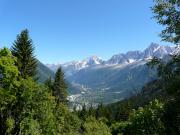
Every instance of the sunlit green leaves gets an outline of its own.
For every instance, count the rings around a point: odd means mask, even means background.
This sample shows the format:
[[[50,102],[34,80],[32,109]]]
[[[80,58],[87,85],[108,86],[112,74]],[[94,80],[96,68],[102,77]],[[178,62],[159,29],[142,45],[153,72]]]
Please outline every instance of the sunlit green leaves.
[[[161,33],[160,36],[162,37],[162,41],[163,40],[175,43],[177,44],[180,43],[180,1],[178,0],[154,0],[155,4],[153,8],[152,9],[155,15],[154,17],[157,21],[160,24],[166,27],[165,28]]]

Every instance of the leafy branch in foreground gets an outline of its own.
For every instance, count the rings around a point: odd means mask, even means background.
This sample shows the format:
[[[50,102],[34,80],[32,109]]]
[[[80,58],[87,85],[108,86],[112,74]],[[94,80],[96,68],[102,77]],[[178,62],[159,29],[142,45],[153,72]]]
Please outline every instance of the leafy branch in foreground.
[[[154,0],[155,4],[153,8],[152,6],[152,11],[153,11],[155,15],[154,17],[160,25],[166,26],[166,28],[162,31],[160,35],[162,39],[162,40],[170,42],[177,44],[179,44],[180,42],[180,1],[178,0]]]

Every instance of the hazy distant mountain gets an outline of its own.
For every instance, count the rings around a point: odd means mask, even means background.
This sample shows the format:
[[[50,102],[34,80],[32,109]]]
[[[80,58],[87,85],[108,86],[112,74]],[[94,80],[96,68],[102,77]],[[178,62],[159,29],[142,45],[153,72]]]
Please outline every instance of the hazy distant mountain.
[[[60,67],[61,66],[64,70],[67,76],[68,74],[68,76],[71,75],[76,72],[82,69],[87,68],[89,67],[103,64],[104,61],[100,58],[96,56],[92,56],[92,57],[87,58],[81,61],[74,61],[62,64],[47,64],[46,66],[50,68],[51,70],[56,71],[58,67]]]
[[[95,56],[86,59],[81,61],[75,61],[67,63],[61,64],[62,68],[65,70],[66,78],[70,84],[70,89],[71,93],[76,93],[68,98],[73,101],[80,102],[90,102],[97,103],[101,101],[108,103],[112,103],[127,97],[139,91],[143,85],[152,80],[156,77],[154,72],[150,71],[146,65],[146,64],[151,58],[155,56],[159,58],[162,58],[167,55],[175,52],[178,50],[174,47],[168,46],[162,46],[155,43],[151,43],[149,47],[143,51],[130,51],[126,53],[122,53],[112,56],[109,60],[105,61]],[[49,65],[47,66],[53,70],[57,69],[60,65]]]

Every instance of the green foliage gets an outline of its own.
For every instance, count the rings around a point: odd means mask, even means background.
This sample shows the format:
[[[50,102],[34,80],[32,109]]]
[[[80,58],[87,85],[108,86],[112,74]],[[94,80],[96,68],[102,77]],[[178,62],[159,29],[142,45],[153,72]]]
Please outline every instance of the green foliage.
[[[97,108],[96,113],[96,117],[97,119],[103,117],[104,115],[105,109],[103,103],[100,103]]]
[[[22,78],[33,77],[36,75],[37,69],[37,61],[34,55],[34,49],[32,40],[30,39],[28,29],[24,30],[18,35],[16,40],[15,40],[11,50],[13,55],[14,56],[18,59],[17,60],[16,64],[18,68],[20,75]]]
[[[93,108],[92,103],[88,111],[88,116],[95,116],[96,112],[97,111]]]
[[[167,135],[179,135],[180,133],[180,127],[179,129],[180,125],[180,100],[175,100],[168,102],[165,106],[165,111],[163,119],[165,126],[165,130]]]
[[[62,67],[58,68],[57,73],[56,71],[55,78],[53,88],[53,93],[56,98],[58,102],[65,102],[67,101],[66,97],[67,99],[67,85],[64,78],[64,74],[61,68]]]
[[[112,120],[112,112],[111,108],[108,108],[103,105],[103,103],[100,103],[97,108],[96,111],[96,115],[95,115],[97,119],[102,118],[103,118],[103,117],[108,119],[110,123]],[[92,112],[93,114],[93,109]]]
[[[175,43],[179,43],[180,41],[180,1],[178,0],[154,0],[155,2],[155,4],[153,8],[152,9],[155,15],[154,17],[158,22],[160,24],[164,26],[166,26],[166,28],[162,31],[161,35],[162,39],[163,40]]]
[[[15,122],[14,119],[10,118],[7,118],[6,122],[7,132],[5,133],[10,134],[14,127]]]
[[[16,66],[14,65],[16,60],[11,54],[9,50],[6,48],[2,49],[0,49],[0,134],[10,133],[13,127],[14,121],[13,117],[11,117],[11,110],[16,101],[16,86],[17,88],[19,84],[17,80],[18,74],[18,70]]]
[[[111,133],[114,135],[122,135],[125,129],[129,123],[130,122],[115,122],[117,123],[113,123],[110,128],[111,128]]]
[[[154,58],[151,62],[148,63],[151,68],[153,67],[157,68],[158,78],[159,83],[160,81],[160,87],[163,91],[167,92],[170,96],[171,97],[167,100],[166,101],[165,110],[163,120],[165,126],[165,130],[166,134],[171,134],[178,135],[180,132],[179,128],[180,126],[180,118],[179,120],[180,112],[180,108],[179,110],[180,102],[180,79],[180,55],[173,55],[170,60],[166,61],[165,61],[161,59]]]
[[[18,70],[16,66],[14,65],[16,61],[16,60],[17,59],[12,56],[10,51],[6,48],[2,49],[0,49],[0,87],[4,87],[2,88],[8,87],[12,84],[13,85],[16,81],[16,79],[18,75]]]
[[[161,60],[163,59],[153,58],[154,59],[147,64],[152,68],[152,67],[156,67],[157,69],[159,82],[160,81],[162,82],[161,87],[162,85],[162,89],[166,90],[169,94],[178,96],[180,93],[179,86],[180,88],[180,55],[176,55],[172,56],[171,60],[167,61]]]
[[[157,100],[151,102],[149,102],[151,103],[143,108],[142,107],[137,110],[133,112],[130,118],[130,124],[126,127],[125,134],[142,135],[164,135],[165,133],[164,123],[162,122],[162,118],[164,110],[164,105]]]
[[[87,109],[85,104],[83,104],[82,108],[83,109],[78,112],[79,116],[82,120],[85,120],[88,114]]]
[[[57,125],[62,123],[61,128],[64,122],[59,120],[66,115],[56,115],[58,109],[58,114],[63,110],[61,106],[56,104],[55,99],[52,95],[47,87],[38,84],[31,78],[26,77],[26,79],[21,78],[18,74],[18,69],[15,64],[16,60],[11,54],[9,50],[5,48],[0,50],[0,72],[1,76],[0,99],[0,134],[31,134],[35,135],[40,134],[52,134],[56,135],[57,133],[61,134],[62,130],[59,128],[61,131],[57,131]]]
[[[20,134],[25,135],[41,135],[41,131],[40,126],[37,120],[34,120],[34,119],[30,117],[25,117],[27,118],[24,118],[20,125],[20,127],[21,129]]]
[[[20,85],[17,89],[16,96],[16,101],[11,110],[12,112],[12,117],[13,117],[15,121],[15,125],[14,129],[12,133],[15,134],[19,134],[17,133],[21,132],[21,134],[27,134],[32,131],[37,132],[37,131],[32,129],[36,126],[40,127],[42,133],[54,133],[55,127],[55,123],[53,122],[55,118],[53,110],[55,107],[53,97],[47,92],[48,90],[42,86],[40,86],[30,78],[26,78],[28,79],[21,79],[20,81]],[[36,133],[32,133],[30,134],[34,134]],[[34,125],[31,124],[36,124]]]
[[[67,134],[71,135],[72,134],[80,134],[78,133],[81,126],[81,122],[77,115],[76,115],[72,113],[67,113],[65,116],[64,120],[65,118],[65,120],[63,132],[63,134],[67,135]]]
[[[48,88],[50,93],[53,95],[53,92],[52,94],[53,90],[53,82],[50,76],[44,83],[44,85]]]
[[[88,117],[83,125],[84,134],[87,135],[111,135],[110,130],[107,126],[107,125],[102,122],[101,120],[97,120],[93,117]]]
[[[149,63],[147,64],[151,67],[156,67],[158,72],[158,81],[161,82],[161,89],[162,89],[167,92],[171,97],[171,99],[166,103],[166,107],[164,115],[165,130],[166,134],[174,134],[172,135],[180,134],[180,128],[179,130],[180,124],[180,109],[179,111],[180,102],[180,55],[176,55],[171,56],[173,57],[168,61],[164,61],[161,59],[155,58]],[[155,4],[153,8],[152,9],[155,14],[155,17],[160,24],[166,27],[161,33],[162,40],[174,43],[178,45],[179,45],[180,41],[180,1],[178,0],[155,0]]]

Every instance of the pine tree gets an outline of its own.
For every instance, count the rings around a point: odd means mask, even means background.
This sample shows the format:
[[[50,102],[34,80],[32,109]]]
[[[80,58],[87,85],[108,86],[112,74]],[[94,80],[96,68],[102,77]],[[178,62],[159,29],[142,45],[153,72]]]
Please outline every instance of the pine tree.
[[[34,55],[34,49],[35,49],[33,45],[32,39],[30,39],[28,30],[26,29],[25,28],[18,36],[17,34],[17,39],[15,40],[11,49],[13,56],[15,56],[17,58],[17,62],[16,64],[20,73],[20,75],[22,78],[33,77],[36,75],[37,67],[37,61]]]
[[[75,104],[73,108],[73,113],[77,114],[75,113],[77,113],[77,106]]]
[[[86,104],[84,103],[82,107],[82,110],[80,112],[80,118],[83,120],[85,120],[87,115]]]
[[[88,115],[91,116],[95,116],[95,111],[93,107],[92,102],[91,104],[88,111]]]
[[[105,109],[103,103],[101,102],[98,106],[96,112],[96,117],[97,119],[103,117],[104,115]]]
[[[51,77],[49,77],[44,83],[45,86],[47,86],[51,94],[52,94],[53,88],[53,83]]]
[[[68,94],[67,91],[67,85],[65,81],[64,74],[61,68],[62,67],[59,67],[55,75],[55,79],[53,87],[53,93],[57,100],[57,102],[64,102],[68,101],[66,99]]]

